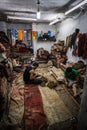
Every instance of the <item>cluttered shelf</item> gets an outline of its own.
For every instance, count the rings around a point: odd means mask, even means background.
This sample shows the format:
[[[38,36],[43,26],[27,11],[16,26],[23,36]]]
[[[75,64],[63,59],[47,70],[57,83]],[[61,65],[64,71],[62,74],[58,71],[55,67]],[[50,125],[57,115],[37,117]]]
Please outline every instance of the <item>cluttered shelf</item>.
[[[45,32],[45,34],[42,30],[40,33],[38,31],[37,36],[38,36],[37,41],[41,41],[45,42],[48,41],[46,42],[50,41],[50,42],[54,41],[55,43],[56,39],[54,33],[53,35],[51,31]]]
[[[55,36],[50,37],[48,36],[41,36],[43,37],[38,37],[37,41],[39,42],[42,41],[40,42],[44,41],[42,42],[49,42],[47,41],[52,42],[54,41],[55,43],[56,39]]]

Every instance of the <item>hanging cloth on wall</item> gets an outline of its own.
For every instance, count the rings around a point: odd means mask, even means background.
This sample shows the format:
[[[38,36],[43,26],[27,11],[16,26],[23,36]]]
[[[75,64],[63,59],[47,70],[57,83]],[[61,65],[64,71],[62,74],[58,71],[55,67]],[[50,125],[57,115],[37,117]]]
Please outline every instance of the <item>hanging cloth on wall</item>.
[[[34,41],[35,40],[37,39],[37,32],[36,31],[32,31],[32,35]]]
[[[18,30],[18,40],[23,40],[23,31],[22,30]]]
[[[87,34],[85,32],[84,37],[84,42],[83,53],[84,51],[83,55],[83,59],[87,59]]]

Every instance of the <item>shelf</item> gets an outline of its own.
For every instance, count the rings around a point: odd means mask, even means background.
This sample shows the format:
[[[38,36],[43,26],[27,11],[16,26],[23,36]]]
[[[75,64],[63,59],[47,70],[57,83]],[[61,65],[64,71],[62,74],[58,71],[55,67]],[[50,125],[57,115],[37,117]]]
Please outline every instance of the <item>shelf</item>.
[[[56,38],[55,37],[51,37],[47,38],[40,37],[36,40],[39,42],[55,42],[56,40]]]
[[[39,42],[54,42],[56,41],[44,40],[36,40]]]

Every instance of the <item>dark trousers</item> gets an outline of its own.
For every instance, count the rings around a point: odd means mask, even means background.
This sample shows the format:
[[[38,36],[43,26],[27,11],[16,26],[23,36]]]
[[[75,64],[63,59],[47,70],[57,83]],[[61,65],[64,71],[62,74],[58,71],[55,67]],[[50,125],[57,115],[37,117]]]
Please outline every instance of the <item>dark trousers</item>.
[[[40,84],[42,83],[42,79],[41,78],[37,78],[33,80],[31,80],[25,83],[26,84],[37,84],[35,85]]]

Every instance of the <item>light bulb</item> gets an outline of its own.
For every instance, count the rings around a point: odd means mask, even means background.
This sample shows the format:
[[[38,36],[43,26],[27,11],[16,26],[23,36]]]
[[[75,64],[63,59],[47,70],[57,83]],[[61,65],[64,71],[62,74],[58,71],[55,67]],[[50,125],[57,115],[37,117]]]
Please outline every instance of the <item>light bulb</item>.
[[[40,11],[37,11],[37,19],[40,19]]]

